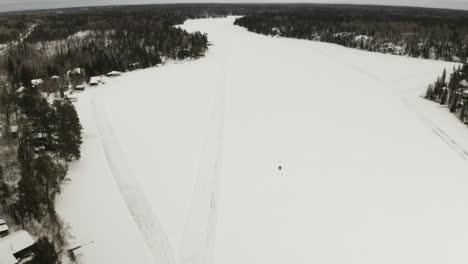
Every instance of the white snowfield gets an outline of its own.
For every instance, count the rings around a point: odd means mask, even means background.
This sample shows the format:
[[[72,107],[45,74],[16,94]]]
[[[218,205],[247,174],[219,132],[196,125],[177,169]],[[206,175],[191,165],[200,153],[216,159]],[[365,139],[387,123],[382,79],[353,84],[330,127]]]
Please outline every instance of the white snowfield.
[[[213,44],[205,58],[127,73],[120,77],[107,80],[105,85],[91,88],[79,95],[77,106],[84,129],[83,159],[71,166],[70,179],[57,202],[58,211],[70,225],[77,244],[95,241],[76,251],[83,264],[115,263],[176,264],[282,264],[287,263],[346,264],[413,264],[468,263],[468,129],[443,108],[418,97],[445,67],[450,71],[454,64],[359,51],[325,43],[269,37],[255,34],[233,25],[234,17],[220,19],[189,20],[182,26],[185,30],[206,32]]]

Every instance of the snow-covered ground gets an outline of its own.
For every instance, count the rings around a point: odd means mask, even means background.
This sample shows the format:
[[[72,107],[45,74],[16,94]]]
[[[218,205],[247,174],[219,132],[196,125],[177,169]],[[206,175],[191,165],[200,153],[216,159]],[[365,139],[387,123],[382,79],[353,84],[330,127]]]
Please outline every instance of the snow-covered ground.
[[[109,263],[245,264],[324,263],[467,263],[468,227],[468,129],[443,109],[418,97],[444,68],[451,68],[454,64],[359,51],[330,44],[257,35],[232,25],[233,18],[186,21],[182,28],[206,32],[213,45],[205,58],[133,72],[106,81],[106,85],[92,88],[78,96],[77,106],[84,128],[83,159],[71,166],[69,182],[57,202],[58,211],[71,226],[77,244],[89,241],[95,242],[80,249],[81,261],[86,264]]]

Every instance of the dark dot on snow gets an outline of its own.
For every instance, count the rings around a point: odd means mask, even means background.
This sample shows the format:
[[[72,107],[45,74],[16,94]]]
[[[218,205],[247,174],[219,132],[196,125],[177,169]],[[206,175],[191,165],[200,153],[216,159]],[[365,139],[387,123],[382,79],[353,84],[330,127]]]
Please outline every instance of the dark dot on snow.
[[[282,166],[280,166],[279,165],[278,170],[282,170]]]

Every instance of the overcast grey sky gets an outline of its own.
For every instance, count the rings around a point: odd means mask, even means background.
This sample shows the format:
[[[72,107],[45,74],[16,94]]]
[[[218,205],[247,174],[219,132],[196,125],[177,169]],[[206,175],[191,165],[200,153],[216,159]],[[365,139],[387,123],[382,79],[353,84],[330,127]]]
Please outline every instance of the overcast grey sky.
[[[457,9],[463,9],[468,10],[468,0],[0,0],[0,12],[18,10],[56,8],[69,7],[84,6],[107,5],[138,4],[161,3],[178,3],[201,2],[223,2],[243,3],[264,2],[300,2],[323,3],[342,3],[365,4],[390,5],[418,6]]]

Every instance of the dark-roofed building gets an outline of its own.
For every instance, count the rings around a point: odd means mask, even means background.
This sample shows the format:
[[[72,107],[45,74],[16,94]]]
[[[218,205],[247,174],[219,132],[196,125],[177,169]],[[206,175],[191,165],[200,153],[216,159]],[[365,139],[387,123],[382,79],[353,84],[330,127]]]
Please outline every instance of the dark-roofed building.
[[[10,234],[0,239],[0,264],[13,264],[22,263],[22,261],[32,258],[34,250],[35,241],[27,231],[22,230],[17,232]]]

